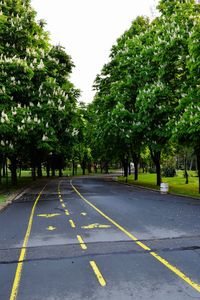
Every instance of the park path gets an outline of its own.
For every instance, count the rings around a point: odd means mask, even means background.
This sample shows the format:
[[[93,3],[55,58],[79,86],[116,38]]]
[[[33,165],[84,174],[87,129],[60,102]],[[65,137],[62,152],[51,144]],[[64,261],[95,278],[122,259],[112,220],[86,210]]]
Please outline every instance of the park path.
[[[112,299],[172,299],[176,300],[200,298],[200,202],[197,200],[169,195],[161,195],[157,192],[145,190],[116,183],[109,177],[82,177],[71,180],[66,178],[39,182],[31,189],[0,214],[0,300],[7,300],[47,300]]]

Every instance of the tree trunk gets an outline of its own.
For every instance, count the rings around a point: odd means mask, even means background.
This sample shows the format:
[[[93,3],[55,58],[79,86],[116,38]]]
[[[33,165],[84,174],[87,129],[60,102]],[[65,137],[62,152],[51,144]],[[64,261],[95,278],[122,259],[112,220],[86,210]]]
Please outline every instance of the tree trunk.
[[[109,174],[109,170],[108,169],[109,165],[108,162],[105,162],[104,166],[105,174]]]
[[[138,179],[138,167],[139,163],[140,155],[134,152],[132,152],[132,157],[134,165],[134,180],[137,181]]]
[[[62,177],[63,176],[62,172],[62,168],[60,166],[59,171],[59,177]]]
[[[10,164],[11,174],[11,181],[12,185],[16,186],[17,184],[17,161],[16,156],[12,156],[10,160],[11,160],[11,166]]]
[[[103,172],[103,163],[102,162],[100,163],[101,175]]]
[[[185,180],[186,178],[185,184],[188,184],[189,183],[188,178],[187,165],[187,156],[185,153],[184,162],[184,172]]]
[[[2,159],[3,155],[1,153],[0,155],[0,184],[2,181],[2,171],[3,157]]]
[[[52,177],[55,177],[55,167],[53,165],[51,171],[52,169]]]
[[[72,160],[72,176],[76,175],[75,174],[75,162],[76,161]]]
[[[134,162],[134,180],[137,181],[138,179],[138,166],[139,160],[138,162]]]
[[[36,168],[34,163],[33,162],[32,169],[32,178],[34,182],[36,179]]]
[[[8,168],[7,157],[5,161],[6,173],[6,185],[8,185]]]
[[[198,174],[199,184],[199,188],[198,189],[200,194],[200,149],[198,149],[199,151],[198,150],[196,155],[197,157],[197,164]]]
[[[97,173],[97,165],[98,164],[94,163],[94,173]]]
[[[87,163],[83,160],[81,164],[82,171],[82,175],[85,175],[86,164]]]
[[[92,167],[91,163],[88,163],[87,167],[89,175],[91,172],[92,174]]]
[[[128,174],[128,159],[126,158],[124,158],[122,162],[123,167],[124,171],[124,177],[126,178],[126,182],[127,182]]]
[[[3,176],[5,179],[6,175],[6,157],[4,155],[2,162],[2,166]]]
[[[47,176],[49,179],[50,175],[50,167],[49,160],[47,160],[46,169]]]
[[[40,179],[43,175],[42,172],[42,167],[41,162],[38,162],[37,167],[37,175]]]
[[[19,173],[18,178],[21,178],[22,167],[22,163],[20,161],[19,169]]]
[[[161,182],[161,172],[160,163],[161,151],[155,152],[154,152],[150,149],[152,159],[156,167],[157,181],[156,185],[159,186],[160,186]]]

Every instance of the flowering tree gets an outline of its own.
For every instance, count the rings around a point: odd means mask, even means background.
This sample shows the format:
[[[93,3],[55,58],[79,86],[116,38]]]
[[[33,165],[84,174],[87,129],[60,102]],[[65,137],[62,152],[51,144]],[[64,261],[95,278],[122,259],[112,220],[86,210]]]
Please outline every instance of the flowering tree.
[[[199,64],[200,60],[200,20],[199,15],[194,19],[194,26],[192,29],[191,34],[189,40],[189,55],[187,61],[187,66],[189,71],[188,86],[188,92],[184,94],[181,100],[178,109],[179,114],[180,112],[180,119],[176,122],[176,126],[174,129],[174,134],[178,139],[179,143],[188,146],[193,147],[195,153],[197,157],[197,161],[199,181],[199,194],[200,192],[200,99],[200,92],[199,88],[200,84],[200,68]],[[200,8],[198,5],[197,7],[200,13]]]
[[[140,83],[140,79],[138,76],[137,56],[139,56],[142,44],[139,38],[142,32],[148,28],[149,23],[148,19],[139,16],[132,24],[129,30],[127,31],[118,39],[116,44],[112,48],[110,56],[111,59],[109,63],[103,67],[101,75],[97,76],[95,87],[97,91],[96,97],[94,102],[99,116],[98,125],[100,121],[101,126],[98,126],[98,139],[99,143],[107,145],[105,148],[108,153],[107,156],[119,157],[123,164],[126,177],[128,170],[128,163],[131,156],[135,165],[135,178],[137,181],[137,169],[139,158],[141,143],[136,126],[137,122],[137,115],[135,109],[135,103],[137,92],[137,88]]]
[[[43,30],[44,25],[43,21],[35,22],[36,12],[31,8],[29,0],[1,0],[0,5],[0,61],[1,65],[0,74],[0,92],[1,96],[0,111],[1,116],[0,137],[1,141],[0,152],[5,156],[9,156],[11,163],[12,183],[16,183],[16,176],[17,160],[22,160],[28,157],[31,162],[33,170],[33,175],[35,178],[35,169],[37,165],[39,175],[41,175],[41,162],[45,160],[50,152],[55,152],[57,155],[63,153],[63,149],[70,144],[69,141],[71,135],[73,119],[75,115],[76,98],[78,97],[79,93],[70,82],[68,78],[73,66],[71,59],[65,52],[61,46],[52,47],[49,43],[48,34]]]
[[[157,185],[161,184],[161,172],[160,167],[161,153],[168,145],[169,140],[171,139],[177,116],[176,109],[183,94],[188,88],[186,83],[188,74],[186,63],[186,59],[188,55],[188,41],[193,25],[193,17],[197,14],[194,1],[185,1],[179,2],[170,0],[168,1],[160,1],[159,7],[162,15],[153,22],[151,30],[147,34],[147,38],[150,38],[151,43],[144,48],[142,54],[144,67],[142,66],[143,71],[147,78],[144,82],[142,87],[140,88],[136,103],[141,122],[141,131],[150,149],[152,158],[156,166],[157,176]]]

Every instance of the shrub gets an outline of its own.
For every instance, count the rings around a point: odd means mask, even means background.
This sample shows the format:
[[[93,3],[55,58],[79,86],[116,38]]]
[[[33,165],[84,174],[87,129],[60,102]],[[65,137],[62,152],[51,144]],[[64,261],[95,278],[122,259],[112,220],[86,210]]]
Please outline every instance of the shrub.
[[[167,166],[163,168],[162,172],[162,176],[167,177],[174,177],[176,175],[176,171],[174,167]]]

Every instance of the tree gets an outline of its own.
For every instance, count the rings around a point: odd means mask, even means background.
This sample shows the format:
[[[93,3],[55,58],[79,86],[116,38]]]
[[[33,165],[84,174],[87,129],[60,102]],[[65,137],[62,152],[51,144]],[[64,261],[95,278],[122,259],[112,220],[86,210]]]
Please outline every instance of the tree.
[[[186,58],[188,54],[188,38],[193,25],[192,17],[196,14],[194,1],[186,1],[179,2],[178,1],[160,1],[159,8],[163,14],[153,22],[151,30],[147,33],[146,38],[150,38],[150,43],[145,46],[142,53],[144,68],[142,65],[143,73],[145,72],[147,78],[139,92],[136,103],[139,113],[141,121],[141,130],[143,133],[151,152],[152,158],[156,166],[157,174],[157,185],[161,184],[161,172],[160,167],[161,153],[167,146],[172,134],[176,117],[176,109],[184,89],[187,76]]]
[[[11,163],[12,180],[15,185],[17,179],[16,172],[18,160],[22,160],[26,157],[28,152],[32,167],[33,179],[36,175],[36,166],[41,177],[41,162],[47,160],[50,153],[55,152],[56,156],[63,155],[66,151],[66,147],[70,147],[70,141],[75,113],[76,102],[79,92],[69,80],[69,75],[74,66],[69,55],[67,55],[61,46],[56,46],[52,47],[49,42],[48,34],[44,31],[44,21],[35,22],[36,12],[30,7],[30,1],[12,0],[1,1],[0,8],[1,13],[0,18],[1,27],[0,32],[0,57],[1,67],[0,72],[1,80],[0,87],[1,101],[0,105],[1,121],[0,131],[1,145],[0,151],[5,155],[10,157]]]
[[[98,138],[99,136],[99,144],[105,143],[105,152],[109,152],[109,157],[119,157],[124,167],[125,175],[126,177],[128,173],[128,165],[131,158],[133,159],[135,166],[135,179],[137,180],[138,173],[137,170],[139,160],[141,141],[135,124],[137,123],[137,117],[135,109],[135,103],[138,85],[138,69],[136,65],[132,65],[134,57],[138,55],[141,49],[141,43],[139,38],[140,34],[148,28],[149,23],[148,18],[138,17],[132,24],[129,30],[124,33],[117,41],[116,45],[112,46],[110,57],[111,59],[109,63],[103,67],[101,75],[97,76],[94,87],[96,88],[97,92],[94,102],[98,116],[98,124],[100,124]]]
[[[199,15],[194,18],[194,23],[189,40],[189,55],[187,61],[187,65],[189,72],[189,77],[187,83],[188,91],[183,96],[178,107],[178,111],[181,117],[177,122],[174,131],[175,136],[177,137],[179,142],[188,146],[192,146],[196,155],[197,159],[198,172],[199,182],[199,194],[200,192],[200,105],[199,101],[200,93],[199,89],[200,81],[200,68],[199,64],[200,58],[200,20]],[[198,4],[197,9],[200,13],[200,7]]]

